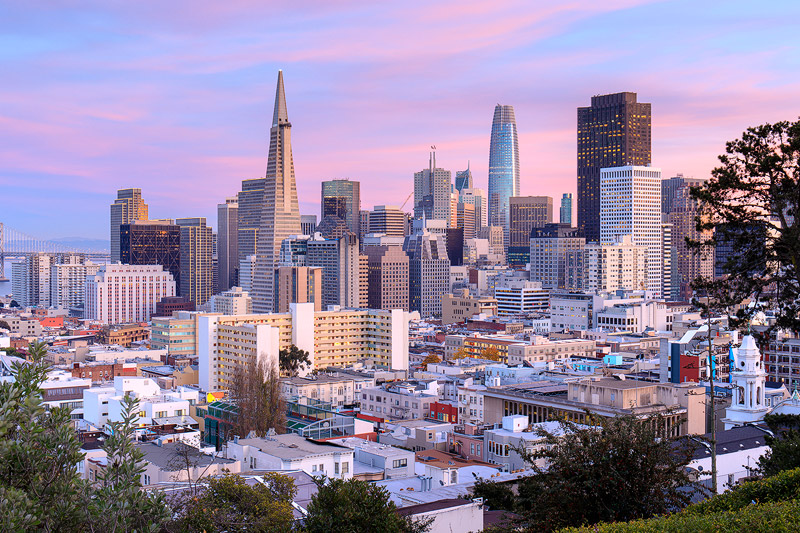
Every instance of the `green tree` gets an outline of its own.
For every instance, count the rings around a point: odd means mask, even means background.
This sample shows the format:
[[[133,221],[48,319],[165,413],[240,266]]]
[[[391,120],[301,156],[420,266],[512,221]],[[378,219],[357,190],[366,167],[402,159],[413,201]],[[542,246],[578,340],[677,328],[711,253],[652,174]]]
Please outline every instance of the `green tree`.
[[[563,421],[559,432],[538,431],[543,442],[530,453],[520,450],[522,456],[530,462],[535,475],[520,479],[518,500],[514,511],[521,516],[519,525],[534,531],[550,531],[565,527],[647,518],[684,507],[701,488],[690,477],[685,467],[691,459],[693,449],[684,441],[677,447],[673,441],[664,438],[659,429],[666,426],[665,418],[659,415],[643,421],[631,415],[608,418],[598,417],[587,413],[587,426]]]
[[[765,477],[773,476],[783,471],[800,468],[800,415],[779,415],[767,414],[764,420],[775,436],[765,435],[765,442],[771,448],[758,461],[758,472]]]
[[[289,346],[291,347],[279,351],[279,364],[281,372],[289,376],[296,376],[301,369],[306,366],[311,366],[311,362],[307,351],[301,349],[294,345]]]
[[[724,279],[697,279],[692,286],[708,294],[729,310],[739,305],[732,322],[736,327],[745,324],[754,313],[764,308],[774,309],[777,313],[775,328],[800,330],[800,122],[786,121],[749,128],[740,138],[726,144],[726,153],[718,157],[722,165],[712,170],[712,178],[702,186],[692,188],[691,195],[699,201],[700,213],[697,219],[697,230],[714,232],[712,236],[688,243],[697,253],[710,254],[721,243],[735,250],[722,266],[726,275]],[[740,306],[751,298],[757,305]]]
[[[415,521],[399,515],[395,505],[389,498],[389,493],[383,487],[359,480],[323,479],[317,482],[318,491],[307,508],[308,514],[305,519],[305,528],[308,533],[360,533],[366,531],[372,531],[386,533],[422,533],[429,530],[430,521]]]
[[[4,330],[11,331],[11,328],[9,324],[4,320],[0,319],[0,330]]]
[[[245,365],[238,366],[234,372],[230,388],[230,396],[237,407],[237,414],[234,421],[233,434],[244,438],[251,432],[263,437],[271,428],[281,433],[285,426],[285,404],[280,387],[280,377],[277,370],[274,366],[268,366],[264,357],[257,361],[254,357]]]
[[[482,478],[476,480],[471,493],[470,499],[479,498],[483,498],[484,502],[490,509],[510,511],[514,510],[516,503],[514,492],[507,483],[500,483]]]
[[[172,502],[177,517],[165,528],[169,531],[217,533],[216,532],[286,532],[292,531],[294,519],[292,502],[296,492],[293,480],[287,476],[276,473],[267,473],[260,477],[263,481],[250,486],[240,475],[226,474],[219,478],[206,479],[207,485],[196,494],[188,494],[183,498]]]
[[[44,343],[33,343],[29,349],[30,363],[14,363],[14,381],[0,384],[0,514],[3,518],[3,528],[9,530],[71,531],[81,529],[80,505],[81,493],[84,487],[77,474],[77,464],[82,458],[79,442],[71,426],[70,413],[66,408],[46,409],[41,399],[40,386],[46,380],[48,367],[43,361],[48,349]]]

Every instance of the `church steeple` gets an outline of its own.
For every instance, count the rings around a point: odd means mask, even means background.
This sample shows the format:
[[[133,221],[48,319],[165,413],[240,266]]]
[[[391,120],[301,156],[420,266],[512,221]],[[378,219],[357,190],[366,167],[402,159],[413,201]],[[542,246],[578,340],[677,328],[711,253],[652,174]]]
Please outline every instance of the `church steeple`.
[[[765,396],[766,374],[761,354],[752,335],[745,335],[736,353],[734,366],[731,370],[731,376],[733,391],[731,406],[726,410],[725,429],[762,420],[769,409],[766,405]]]

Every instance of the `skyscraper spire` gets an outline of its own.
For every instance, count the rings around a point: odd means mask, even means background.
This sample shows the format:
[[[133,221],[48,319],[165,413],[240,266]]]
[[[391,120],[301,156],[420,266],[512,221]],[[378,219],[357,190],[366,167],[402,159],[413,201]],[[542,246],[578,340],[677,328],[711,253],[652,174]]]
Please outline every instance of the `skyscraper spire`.
[[[282,70],[279,70],[276,92],[272,126],[274,127],[280,124],[289,124],[286,102],[283,78]]]
[[[273,124],[270,130],[270,141],[264,191],[264,198],[261,216],[261,225],[257,236],[256,259],[252,292],[254,312],[271,312],[274,304],[275,267],[277,266],[281,244],[287,236],[300,234],[300,217],[291,146],[291,125],[288,118],[282,71],[279,71],[276,91]]]

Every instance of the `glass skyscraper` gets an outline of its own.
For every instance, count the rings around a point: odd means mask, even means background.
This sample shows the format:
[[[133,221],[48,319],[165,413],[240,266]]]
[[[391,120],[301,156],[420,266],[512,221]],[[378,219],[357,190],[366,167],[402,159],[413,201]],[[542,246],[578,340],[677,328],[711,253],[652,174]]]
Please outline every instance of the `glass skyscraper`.
[[[518,135],[513,106],[498,104],[495,108],[490,141],[488,184],[489,201],[488,212],[489,225],[503,227],[505,242],[508,246],[509,236],[509,208],[510,198],[520,194],[520,177]]]

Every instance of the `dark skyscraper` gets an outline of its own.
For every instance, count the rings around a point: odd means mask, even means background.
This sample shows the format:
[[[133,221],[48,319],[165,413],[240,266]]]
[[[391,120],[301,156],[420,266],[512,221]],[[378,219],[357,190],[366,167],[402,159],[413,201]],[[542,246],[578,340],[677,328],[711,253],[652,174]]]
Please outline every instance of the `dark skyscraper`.
[[[546,196],[510,197],[510,236],[507,257],[509,264],[524,265],[529,261],[531,231],[535,228],[541,228],[553,222],[553,198]]]
[[[336,215],[343,219],[352,233],[359,235],[360,231],[360,212],[361,208],[360,195],[360,182],[346,179],[337,179],[322,182],[321,197],[321,201],[322,209],[321,218],[331,215]],[[341,207],[345,209],[341,213]]]
[[[464,189],[473,189],[473,177],[468,163],[467,169],[463,171],[457,171],[455,179],[455,188],[457,192],[461,192]]]
[[[592,97],[591,106],[578,108],[577,119],[577,154],[578,188],[577,225],[583,231],[587,241],[600,242],[600,170],[604,168],[619,167],[628,165],[645,166],[651,164],[651,103],[637,103],[637,93],[626,92]]]
[[[181,237],[181,228],[170,220],[140,220],[125,224],[121,224],[119,232],[120,240],[120,260],[123,264],[136,265],[161,265],[173,275],[177,287],[180,283],[181,265],[180,249]]]

